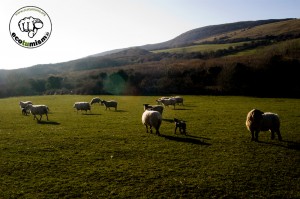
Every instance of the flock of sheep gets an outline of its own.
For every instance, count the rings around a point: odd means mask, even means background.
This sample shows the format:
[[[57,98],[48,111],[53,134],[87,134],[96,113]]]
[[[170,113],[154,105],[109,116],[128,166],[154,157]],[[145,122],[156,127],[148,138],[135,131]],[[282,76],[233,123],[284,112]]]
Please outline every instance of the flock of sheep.
[[[274,113],[268,112],[265,113],[257,109],[253,109],[247,114],[246,121],[246,125],[247,129],[251,132],[251,141],[258,141],[258,136],[260,131],[271,131],[271,139],[275,139],[275,134],[277,132],[278,140],[282,141],[282,137],[280,131],[280,120],[278,115]],[[156,130],[156,134],[160,135],[159,129],[161,125],[162,121],[162,116],[164,107],[172,105],[175,109],[176,104],[180,104],[183,105],[183,98],[179,96],[174,97],[162,97],[157,100],[158,105],[143,104],[144,108],[144,111],[142,115],[142,122],[145,127],[148,134],[148,126],[150,129],[150,133],[152,133],[152,127]],[[35,105],[30,101],[20,101],[19,104],[23,115],[28,115],[30,112],[34,117],[34,119],[41,121],[42,115],[46,115],[48,121],[48,116],[49,110],[48,106],[44,105]],[[106,101],[96,97],[89,102],[75,102],[73,106],[77,111],[91,111],[91,105],[98,103],[105,106],[106,110],[112,108],[117,109],[118,104],[115,100]],[[174,132],[176,133],[178,127],[181,134],[186,134],[186,125],[185,121],[174,118],[175,128]],[[40,117],[38,120],[37,116],[38,114]]]

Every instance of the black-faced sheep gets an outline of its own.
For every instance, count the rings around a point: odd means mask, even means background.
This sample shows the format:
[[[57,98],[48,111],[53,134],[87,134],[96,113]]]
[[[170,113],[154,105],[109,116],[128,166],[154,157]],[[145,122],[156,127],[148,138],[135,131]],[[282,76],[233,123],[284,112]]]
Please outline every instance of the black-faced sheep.
[[[145,110],[143,114],[142,115],[142,122],[146,127],[146,131],[148,134],[148,125],[150,128],[150,133],[152,133],[152,127],[154,127],[157,135],[160,135],[159,129],[161,125],[162,121],[162,116],[159,111]]]
[[[30,110],[31,114],[35,117],[32,119],[36,119],[38,120],[36,116],[36,115],[40,115],[40,117],[39,121],[41,121],[42,115],[44,115],[45,114],[47,118],[48,121],[48,116],[49,108],[45,105],[36,105],[28,104],[26,107],[26,109]]]
[[[87,112],[89,110],[91,113],[91,104],[90,106],[89,102],[75,102],[73,106],[73,108],[76,108],[78,114],[78,110],[84,111],[83,110]]]
[[[179,128],[179,132],[182,134],[186,135],[186,125],[185,121],[174,118],[175,126],[174,134],[175,133],[176,135],[177,128]]]
[[[118,103],[116,101],[112,100],[108,101],[102,100],[101,103],[102,106],[104,104],[106,108],[105,110],[107,110],[107,107],[110,111],[110,107],[116,108],[115,109],[115,111],[117,111],[117,107]]]
[[[246,121],[246,125],[247,129],[251,132],[252,140],[253,141],[258,141],[258,135],[260,131],[271,131],[271,139],[275,139],[275,132],[277,133],[278,137],[278,138],[281,142],[282,139],[280,131],[280,120],[278,115],[274,113],[268,112],[265,113],[259,110],[255,109],[252,109],[247,115]]]
[[[100,104],[101,103],[101,99],[97,97],[96,97],[92,99],[90,103],[92,106],[95,102],[96,103]]]
[[[143,104],[144,108],[144,110],[152,110],[160,112],[162,115],[164,107],[160,105],[155,105]]]

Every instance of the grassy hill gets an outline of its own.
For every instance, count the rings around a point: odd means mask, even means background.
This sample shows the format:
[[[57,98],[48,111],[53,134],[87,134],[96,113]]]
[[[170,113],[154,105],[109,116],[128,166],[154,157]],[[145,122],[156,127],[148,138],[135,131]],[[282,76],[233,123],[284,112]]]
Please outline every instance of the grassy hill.
[[[265,20],[224,24],[205,27],[189,31],[168,42],[159,44],[155,47],[144,48],[144,46],[113,51],[105,56],[99,56],[95,55],[67,62],[54,64],[42,64],[26,68],[7,71],[3,69],[0,73],[0,97],[27,95],[62,93],[93,94],[124,94],[139,95],[180,93],[185,94],[218,94],[299,97],[300,89],[298,79],[295,75],[299,72],[299,64],[300,60],[299,53],[299,28],[300,24],[298,19],[282,19],[280,20]],[[265,85],[264,77],[271,80],[277,78],[285,78],[289,81],[275,83],[278,88],[273,88],[272,84]],[[256,84],[251,83],[251,75],[258,80]],[[157,48],[161,50],[148,51]],[[173,46],[180,46],[175,48],[169,48]]]

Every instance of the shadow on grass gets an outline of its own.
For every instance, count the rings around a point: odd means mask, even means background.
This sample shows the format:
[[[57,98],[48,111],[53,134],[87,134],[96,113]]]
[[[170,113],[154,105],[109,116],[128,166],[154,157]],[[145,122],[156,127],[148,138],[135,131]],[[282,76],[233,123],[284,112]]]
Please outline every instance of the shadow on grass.
[[[44,126],[44,124],[53,125],[60,125],[60,123],[59,122],[51,121],[39,121],[39,119],[37,123],[39,124],[43,124]]]
[[[175,136],[165,135],[161,134],[161,137],[165,137],[164,138],[172,141],[181,142],[195,144],[199,145],[203,145],[210,146],[211,144],[204,142],[198,139],[196,139],[190,136],[183,137],[179,137]]]
[[[173,123],[174,121],[174,119],[161,119],[166,122]]]
[[[96,115],[100,115],[102,114],[94,113],[86,113],[81,115],[90,116]]]
[[[264,142],[266,141],[259,141],[259,143],[263,143],[264,144],[276,146],[285,148],[295,150],[300,151],[300,143],[292,141],[284,140],[278,143]]]

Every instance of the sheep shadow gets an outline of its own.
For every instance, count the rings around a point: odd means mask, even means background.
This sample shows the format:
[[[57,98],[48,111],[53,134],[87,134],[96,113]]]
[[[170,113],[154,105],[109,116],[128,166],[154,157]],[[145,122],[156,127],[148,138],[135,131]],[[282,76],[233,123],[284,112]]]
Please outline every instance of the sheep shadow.
[[[37,123],[39,124],[46,125],[44,124],[49,125],[60,125],[60,123],[59,122],[51,121],[42,121],[38,120]]]
[[[263,144],[275,146],[282,147],[288,149],[290,149],[300,151],[300,143],[298,142],[291,141],[285,140],[284,140],[279,143],[275,143],[262,141],[258,141],[258,142]]]
[[[203,145],[210,146],[211,144],[204,142],[198,139],[196,139],[190,136],[182,137],[175,136],[165,135],[161,134],[161,137],[163,137],[168,140],[179,142],[188,143],[199,145]]]

